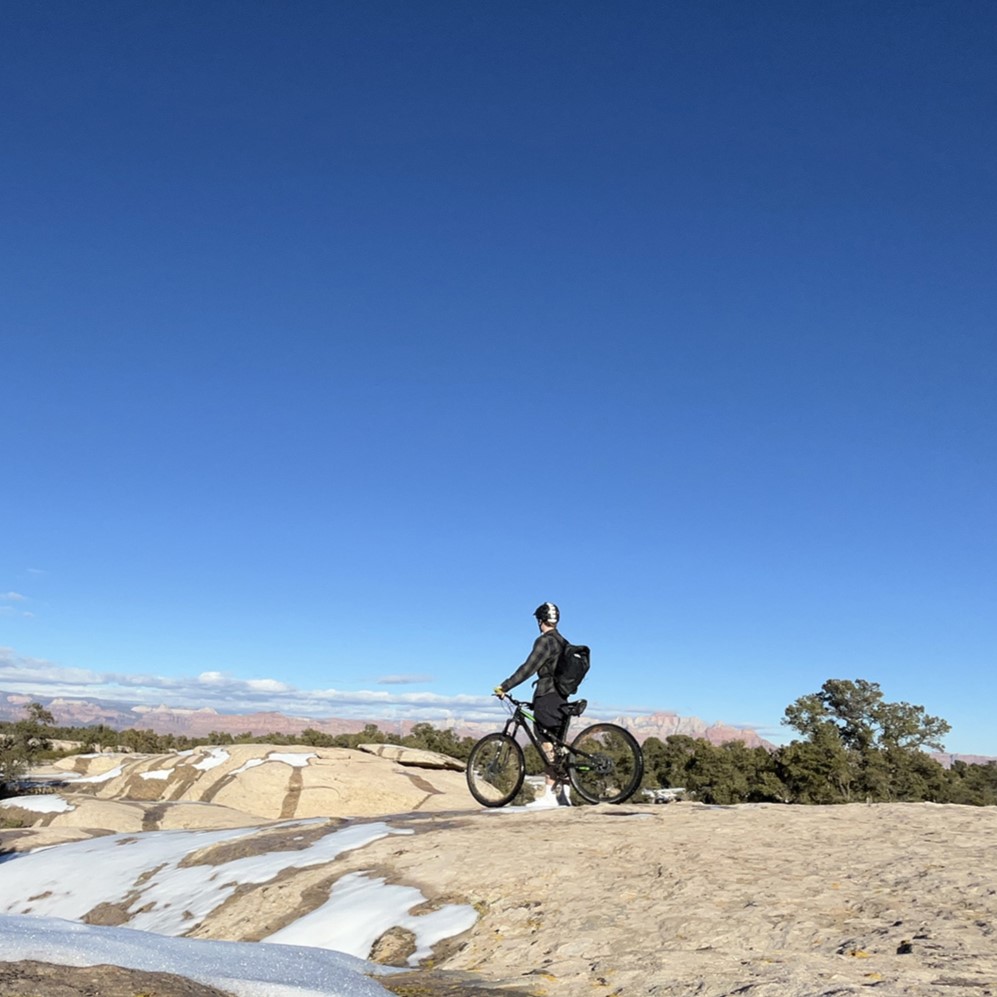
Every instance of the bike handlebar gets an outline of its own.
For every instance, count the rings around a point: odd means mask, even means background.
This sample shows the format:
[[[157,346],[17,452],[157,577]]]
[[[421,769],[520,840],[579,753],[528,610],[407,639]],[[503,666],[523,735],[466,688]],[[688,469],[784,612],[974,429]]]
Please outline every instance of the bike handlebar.
[[[518,700],[508,693],[506,693],[499,698],[498,693],[493,693],[496,697],[503,701],[507,701],[516,707],[524,706],[528,706],[530,702]]]

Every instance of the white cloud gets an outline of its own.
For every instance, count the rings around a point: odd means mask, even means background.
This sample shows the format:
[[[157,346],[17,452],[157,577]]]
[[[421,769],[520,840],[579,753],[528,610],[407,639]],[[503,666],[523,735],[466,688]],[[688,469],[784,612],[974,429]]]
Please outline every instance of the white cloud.
[[[0,647],[0,690],[32,696],[97,699],[119,703],[124,707],[154,707],[161,704],[174,709],[213,709],[222,714],[278,711],[288,715],[313,719],[329,718],[426,721],[438,723],[459,720],[491,720],[497,723],[506,716],[504,707],[492,696],[362,689],[358,690],[327,689],[303,690],[275,679],[240,679],[219,671],[205,671],[195,676],[168,678],[154,675],[102,672],[65,667],[49,661],[19,656],[13,649]],[[606,719],[621,714],[620,708],[599,708],[593,703],[585,715],[597,719]]]
[[[16,591],[9,591],[0,594],[0,616],[7,617],[11,617],[15,616],[29,619],[34,617],[35,614],[19,606],[19,605],[30,601],[28,597]]]
[[[0,647],[0,682],[9,683],[30,683],[43,686],[52,685],[78,685],[83,687],[100,684],[101,676],[91,671],[83,669],[65,668],[43,659],[29,658],[17,655],[11,648]]]
[[[415,674],[411,675],[390,675],[381,677],[376,680],[377,684],[382,685],[426,684],[433,681],[433,677],[425,674]]]
[[[290,692],[292,688],[285,683],[272,679],[255,679],[246,681],[245,686],[253,691],[277,693]]]
[[[99,676],[101,681],[113,681],[122,686],[127,687],[170,689],[186,687],[188,680],[175,679],[141,674],[119,674],[115,675],[103,674]]]

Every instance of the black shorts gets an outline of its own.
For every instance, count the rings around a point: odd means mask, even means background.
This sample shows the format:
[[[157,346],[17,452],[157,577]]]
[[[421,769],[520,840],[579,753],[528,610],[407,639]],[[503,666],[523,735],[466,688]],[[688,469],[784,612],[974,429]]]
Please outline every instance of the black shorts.
[[[538,736],[546,740],[545,734],[546,730],[559,738],[563,738],[564,728],[569,718],[563,713],[563,707],[566,702],[565,698],[555,691],[534,699],[532,707],[535,718],[535,730]]]

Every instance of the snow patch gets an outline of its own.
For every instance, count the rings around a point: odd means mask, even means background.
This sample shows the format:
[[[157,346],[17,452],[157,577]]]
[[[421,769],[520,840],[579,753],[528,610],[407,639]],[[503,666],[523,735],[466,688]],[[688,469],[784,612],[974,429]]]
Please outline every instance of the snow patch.
[[[267,756],[267,761],[277,761],[282,762],[291,766],[300,768],[307,767],[309,759],[316,757],[316,753],[288,753],[270,752]]]
[[[202,771],[207,771],[216,767],[229,760],[231,756],[224,748],[215,747],[210,749],[208,756],[200,761],[193,764],[192,767]]]
[[[33,795],[10,798],[0,801],[0,808],[13,807],[40,813],[60,813],[75,810],[76,807],[57,794],[45,794],[43,795]]]
[[[426,901],[424,895],[413,887],[386,884],[384,880],[372,878],[360,873],[349,873],[337,882],[325,904],[263,940],[267,943],[280,943],[331,948],[366,959],[374,942],[391,927],[398,926],[412,931],[416,939],[416,948],[408,961],[412,966],[431,955],[433,945],[443,939],[470,929],[478,919],[475,910],[468,905],[449,905],[423,915],[411,915],[411,908]]]
[[[73,780],[76,783],[101,783],[109,781],[122,775],[123,768],[120,764],[104,773],[97,775],[87,777],[83,777]]]
[[[230,773],[233,776],[264,764],[264,759],[258,758],[252,758],[247,761],[241,766]]]
[[[230,992],[239,997],[385,997],[387,991],[363,973],[385,972],[381,968],[340,953],[300,947],[179,938],[169,938],[122,928],[98,927],[54,918],[0,915],[0,961],[34,960],[65,966],[91,966],[109,964],[132,969],[172,973]]]
[[[203,831],[162,831],[114,835],[63,844],[48,850],[17,855],[0,865],[0,913],[29,914],[79,919],[99,903],[124,904],[128,927],[169,935],[188,934],[242,885],[268,882],[287,869],[302,868],[329,862],[345,851],[361,847],[390,834],[408,834],[412,831],[392,828],[380,821],[332,830],[302,849],[248,855],[215,865],[198,863],[180,866],[186,857],[218,843],[251,837],[254,830],[243,828]],[[143,880],[149,869],[155,873]]]

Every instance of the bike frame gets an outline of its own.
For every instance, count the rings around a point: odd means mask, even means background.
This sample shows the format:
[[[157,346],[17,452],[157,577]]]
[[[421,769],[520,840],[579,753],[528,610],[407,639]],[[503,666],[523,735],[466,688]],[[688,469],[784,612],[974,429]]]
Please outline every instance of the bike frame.
[[[580,758],[595,760],[589,753],[574,748],[567,742],[552,735],[545,741],[541,741],[535,732],[532,725],[536,723],[535,716],[529,711],[527,702],[517,700],[507,694],[502,698],[514,707],[512,713],[504,725],[503,733],[515,739],[517,730],[523,730],[547,767],[559,778],[567,778],[567,773],[564,768],[564,760],[569,753]],[[548,756],[543,746],[547,742],[553,746],[553,757]],[[570,722],[575,717],[570,717],[568,727]]]
[[[583,727],[570,744],[566,739],[572,719],[583,714],[587,703],[583,700],[568,704],[564,712],[567,722],[556,733],[542,727],[537,731],[537,720],[530,704],[504,694],[501,698],[509,715],[501,730],[485,735],[472,747],[466,769],[466,778],[471,794],[485,807],[499,807],[510,803],[522,787],[526,772],[523,747],[530,743],[533,747],[549,782],[571,785],[573,791],[589,803],[618,803],[630,798],[643,776],[643,759],[639,744],[629,731],[612,723],[596,723]],[[521,727],[526,738],[518,736]]]

